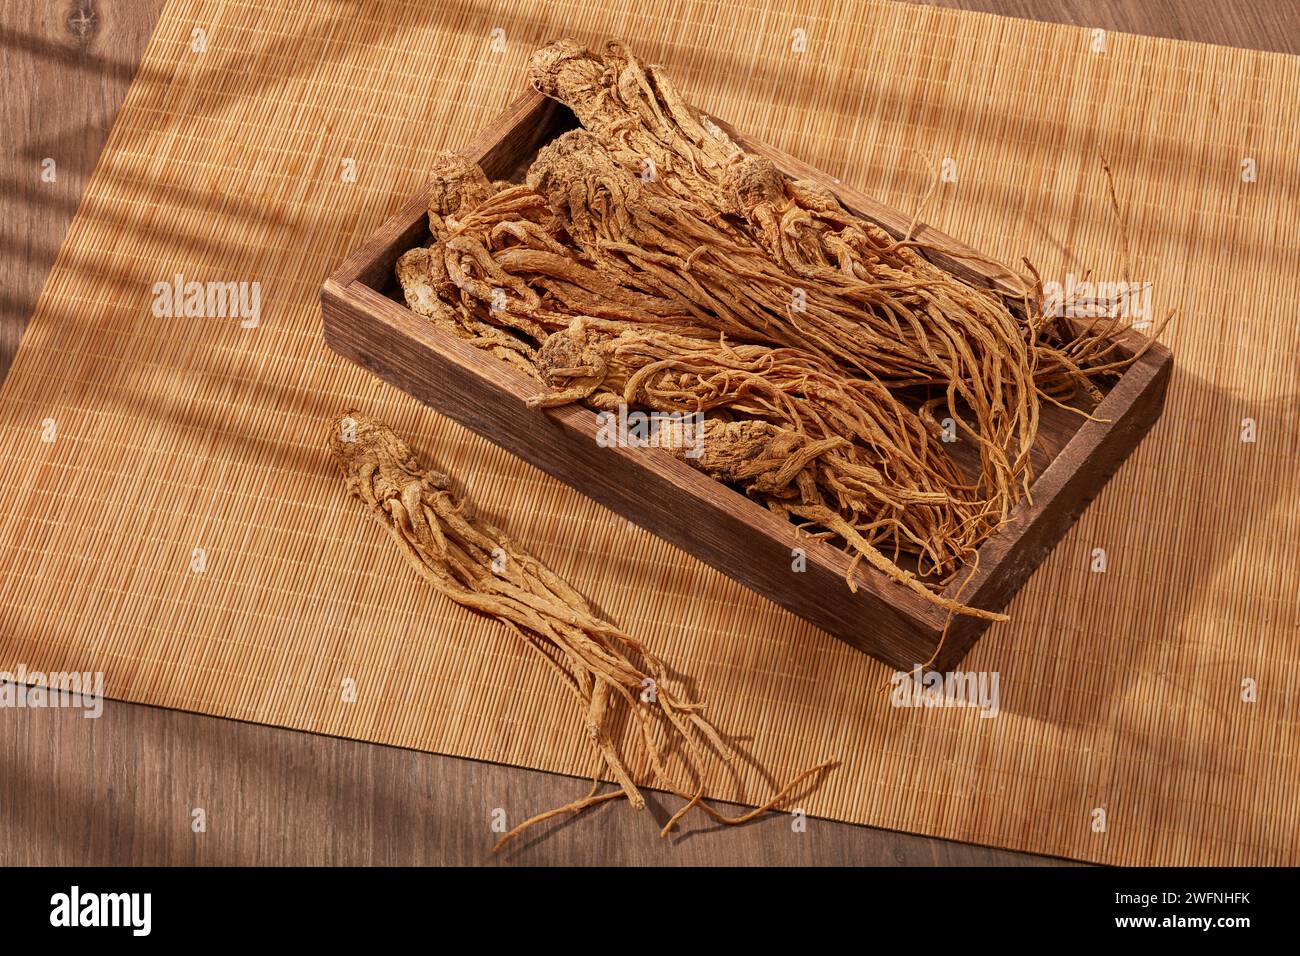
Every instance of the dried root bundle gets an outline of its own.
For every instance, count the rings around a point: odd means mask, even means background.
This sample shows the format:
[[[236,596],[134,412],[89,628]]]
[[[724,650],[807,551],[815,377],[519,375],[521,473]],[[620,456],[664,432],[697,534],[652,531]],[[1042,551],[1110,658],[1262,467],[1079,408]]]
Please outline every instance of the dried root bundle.
[[[726,204],[722,186],[727,168],[743,151],[713,123],[686,104],[662,69],[652,65],[646,69],[622,43],[610,42],[603,56],[593,53],[572,39],[561,40],[535,51],[529,62],[529,78],[536,89],[571,108],[583,128],[607,143],[624,165],[639,172],[651,169],[679,200],[718,213]]]
[[[446,156],[433,171],[429,245],[404,254],[396,268],[410,308],[539,380],[538,406],[583,402],[598,410],[618,407],[704,414],[706,454],[689,462],[820,536],[832,538],[852,554],[948,611],[1003,620],[939,595],[1028,492],[1041,403],[1087,405],[1101,397],[1092,381],[1127,364],[1113,355],[1113,322],[1084,332],[1035,313],[1028,285],[1020,303],[967,283],[929,261],[914,242],[899,240],[847,210],[817,182],[789,180],[766,159],[746,155],[717,125],[687,105],[658,67],[646,67],[617,42],[598,54],[561,40],[534,53],[529,75],[538,89],[568,105],[583,125],[543,147],[522,184],[493,183],[464,158]],[[954,438],[971,444],[979,458],[973,474],[959,468],[945,443]]]
[[[332,422],[330,447],[349,489],[389,531],[412,566],[427,583],[459,605],[495,618],[533,647],[558,674],[578,703],[584,726],[598,757],[597,779],[608,774],[620,789],[602,795],[597,784],[587,797],[527,821],[502,837],[497,849],[528,827],[557,815],[623,796],[638,810],[646,805],[627,762],[609,731],[614,712],[621,707],[635,719],[640,745],[655,781],[688,801],[663,828],[665,835],[689,811],[697,808],[723,823],[742,823],[780,803],[807,779],[832,765],[825,763],[800,775],[759,809],[737,818],[726,817],[703,801],[701,767],[711,753],[729,762],[732,753],[703,713],[703,704],[679,698],[670,688],[664,664],[644,645],[597,615],[580,594],[500,530],[475,515],[471,503],[454,495],[447,476],[423,468],[409,447],[385,425],[372,417],[353,412]],[[673,754],[681,756],[692,783],[683,782],[668,767]]]
[[[897,391],[931,389],[961,432],[979,445],[984,469],[979,479],[1004,518],[1028,483],[1028,452],[1037,433],[1037,408],[1030,342],[1019,319],[993,294],[967,285],[896,242],[876,226],[851,217],[830,194],[814,183],[788,183],[765,159],[737,159],[726,176],[730,206],[751,229],[728,234],[669,193],[659,180],[644,181],[618,165],[603,143],[586,130],[574,130],[544,148],[528,173],[528,185],[544,196],[578,251],[609,279],[681,303],[701,326],[739,341],[804,349],[831,360],[847,375],[878,381]]]
[[[920,417],[893,402],[879,383],[849,378],[816,355],[795,349],[729,343],[642,329],[619,329],[615,323],[575,319],[568,329],[551,334],[537,356],[542,379],[556,390],[533,400],[535,405],[546,406],[584,400],[597,409],[616,409],[619,405],[668,412],[704,412],[703,456],[693,463],[702,470],[738,485],[779,513],[832,528],[875,566],[912,587],[916,582],[879,557],[874,542],[904,538],[919,557],[919,567],[941,573],[953,570],[997,520],[935,443]],[[821,519],[829,512],[837,516],[832,523]],[[723,411],[727,419],[706,417]]]
[[[1000,519],[961,477],[939,446],[939,425],[895,401],[883,385],[865,377],[851,377],[822,354],[798,348],[724,342],[718,331],[672,295],[614,282],[558,242],[564,235],[543,199],[523,185],[493,193],[479,169],[449,156],[438,172],[445,180],[469,179],[471,187],[443,186],[440,195],[479,197],[454,206],[434,206],[430,213],[445,224],[441,242],[405,253],[396,268],[411,308],[554,387],[537,402],[547,406],[585,399],[596,408],[615,408],[621,401],[636,407],[755,419],[775,424],[765,457],[780,460],[786,433],[819,453],[802,458],[813,466],[780,491],[759,478],[739,484],[777,512],[827,528],[821,517],[834,513],[835,534],[870,563],[945,608],[965,610],[918,583],[921,575],[950,573],[973,552],[981,536]],[[884,552],[917,554],[917,574],[901,570]],[[715,476],[726,470],[691,461]],[[716,462],[725,445],[706,459]]]

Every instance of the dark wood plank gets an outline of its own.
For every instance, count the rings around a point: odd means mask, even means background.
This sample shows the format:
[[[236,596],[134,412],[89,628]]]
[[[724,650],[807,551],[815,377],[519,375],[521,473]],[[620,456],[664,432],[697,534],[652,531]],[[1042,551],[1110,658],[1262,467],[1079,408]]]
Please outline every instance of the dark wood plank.
[[[1290,54],[1300,54],[1300,4],[1285,0],[1261,3],[1256,0],[902,0],[910,3],[1072,25],[1085,28],[1161,37]]]
[[[92,722],[70,712],[0,713],[0,865],[199,862],[248,863],[473,863],[485,858],[485,844],[466,822],[481,819],[483,806],[522,806],[526,812],[570,798],[579,785],[564,777],[109,701],[103,719]],[[100,23],[88,39],[68,30],[74,4],[13,0],[0,8],[6,94],[0,101],[0,125],[8,148],[0,159],[5,187],[0,196],[0,375],[7,366],[163,0],[104,0],[89,6]],[[934,4],[1092,27],[1300,54],[1300,5],[1239,0],[1089,0],[920,0]],[[892,865],[1032,864],[1044,858],[842,824],[813,822],[804,844],[785,841],[786,820],[779,817],[742,830],[688,839],[652,862],[729,863],[786,864],[805,862]],[[522,862],[645,862],[664,846],[628,813],[604,812],[537,844]],[[218,810],[199,850],[188,828],[190,807],[199,797]],[[57,150],[63,174],[55,190],[39,183],[39,160]],[[59,122],[48,124],[49,104],[58,104]]]
[[[4,132],[4,149],[0,153],[0,191],[3,213],[0,217],[0,379],[6,373],[55,256],[162,5],[162,0],[140,0],[136,2],[7,0],[0,9],[0,54],[3,58],[4,95],[0,97],[0,127]],[[55,181],[42,181],[42,164],[47,158],[54,161]]]
[[[619,801],[525,837],[510,851],[493,855],[492,812],[499,808],[511,824],[586,794],[590,783],[575,778],[111,701],[99,719],[87,719],[73,710],[0,711],[0,863],[7,865],[511,865],[1040,865],[1048,859],[813,819],[798,833],[788,813],[771,814],[738,830],[694,822],[683,832],[662,840],[658,829],[680,801],[647,792],[647,811],[638,812]],[[204,810],[206,832],[192,832],[193,810]]]

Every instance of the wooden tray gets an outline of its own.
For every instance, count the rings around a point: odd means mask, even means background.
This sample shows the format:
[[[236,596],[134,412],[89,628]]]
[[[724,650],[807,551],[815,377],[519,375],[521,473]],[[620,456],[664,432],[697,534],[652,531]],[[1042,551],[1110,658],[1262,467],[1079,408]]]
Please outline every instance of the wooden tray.
[[[406,308],[393,272],[399,255],[428,241],[428,192],[420,192],[395,213],[326,280],[321,295],[325,340],[331,348],[481,435],[800,616],[891,666],[905,670],[929,659],[940,642],[949,615],[865,564],[855,571],[856,593],[845,584],[851,558],[835,546],[800,535],[793,525],[660,449],[597,446],[595,413],[577,404],[540,412],[525,405],[538,384],[502,362],[442,331]],[[1031,505],[1022,502],[1012,519],[982,545],[978,570],[960,591],[964,603],[1002,610],[1159,417],[1173,361],[1167,349],[1155,344],[1112,385],[1091,422],[1050,406],[1043,406]],[[462,151],[492,179],[518,179],[542,146],[577,123],[565,106],[531,91],[519,97]],[[787,155],[750,139],[714,119],[747,152],[766,156],[791,177],[818,180],[835,193],[844,206],[901,237],[911,220]],[[922,224],[912,234],[939,250],[928,258],[970,281],[1010,289],[1006,275],[969,257],[971,248]],[[957,664],[989,624],[961,615],[953,619],[935,667],[946,670]],[[1130,355],[1146,340],[1135,332],[1125,332],[1119,349]],[[806,552],[806,570],[792,571],[793,548]]]

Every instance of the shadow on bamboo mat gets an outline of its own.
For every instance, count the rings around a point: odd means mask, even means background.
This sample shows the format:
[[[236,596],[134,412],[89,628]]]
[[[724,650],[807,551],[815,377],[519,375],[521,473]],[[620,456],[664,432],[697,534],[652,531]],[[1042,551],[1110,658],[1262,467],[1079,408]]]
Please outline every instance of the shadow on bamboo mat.
[[[463,477],[466,492],[605,612],[698,682],[718,724],[762,743],[754,759],[783,781],[828,753],[844,762],[804,804],[808,814],[1041,853],[1117,863],[1295,863],[1297,518],[1294,471],[1297,328],[1277,320],[1300,296],[1289,262],[1286,188],[1300,152],[1292,59],[1116,35],[1103,58],[1089,53],[1084,30],[872,3],[841,20],[830,7],[732,6],[710,23],[623,2],[599,11],[563,6],[519,17],[486,7],[392,5],[359,13],[270,2],[260,9],[202,0],[167,5],[0,395],[0,669],[103,670],[110,697],[583,776],[590,764],[573,715],[545,672],[503,631],[409,585],[406,570],[347,501],[320,439],[323,423],[347,406],[371,409],[438,466]],[[898,208],[918,208],[930,179],[916,154],[955,159],[959,173],[926,213],[933,225],[1005,260],[1030,252],[1044,274],[1062,277],[1083,262],[1116,273],[1116,239],[1095,158],[1100,148],[1115,166],[1139,270],[1179,318],[1167,336],[1180,362],[1164,418],[963,666],[1001,677],[1000,715],[890,707],[886,670],[330,355],[319,340],[318,286],[340,258],[418,185],[437,151],[457,145],[519,90],[527,51],[564,33],[594,44],[615,31],[667,66],[695,103]],[[152,315],[151,289],[178,274],[199,281],[260,282],[260,323]],[[770,789],[753,768],[710,787],[717,798],[761,799]],[[791,54],[789,20],[808,19],[808,50]],[[1240,180],[1244,155],[1258,163],[1257,181]],[[339,698],[345,678],[360,690],[352,704]],[[1105,573],[1090,571],[1097,548],[1107,552]],[[495,26],[508,37],[500,54],[490,48]]]

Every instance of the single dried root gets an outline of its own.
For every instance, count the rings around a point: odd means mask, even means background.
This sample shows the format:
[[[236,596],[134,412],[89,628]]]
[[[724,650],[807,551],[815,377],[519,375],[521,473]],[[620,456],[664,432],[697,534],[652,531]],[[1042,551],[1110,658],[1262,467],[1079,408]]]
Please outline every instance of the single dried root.
[[[531,645],[559,675],[579,703],[584,724],[600,761],[600,770],[608,771],[620,789],[611,794],[597,795],[595,786],[587,797],[533,818],[504,836],[497,848],[533,824],[622,796],[637,810],[646,806],[632,772],[609,731],[611,711],[621,701],[637,721],[638,739],[655,781],[689,802],[664,828],[665,834],[689,810],[697,807],[722,822],[742,822],[752,814],[730,821],[703,803],[703,782],[698,769],[711,753],[728,763],[733,755],[712,724],[703,717],[703,704],[679,699],[667,685],[665,665],[642,644],[597,615],[581,595],[500,530],[475,515],[469,502],[451,492],[449,477],[424,468],[407,445],[380,421],[356,411],[333,421],[329,445],[349,489],[393,535],[404,556],[426,582],[458,604],[497,619]],[[686,769],[697,781],[693,788],[681,783],[666,767],[673,743],[682,747]],[[832,764],[824,764],[802,774],[764,806],[769,809],[789,794],[794,786]]]

